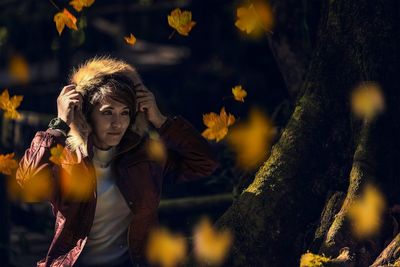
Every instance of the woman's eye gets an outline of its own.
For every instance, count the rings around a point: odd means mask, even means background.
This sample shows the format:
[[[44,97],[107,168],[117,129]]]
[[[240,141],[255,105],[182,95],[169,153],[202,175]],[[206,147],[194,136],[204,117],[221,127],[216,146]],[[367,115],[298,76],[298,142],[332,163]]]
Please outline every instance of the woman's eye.
[[[109,115],[113,114],[109,111],[106,111],[102,112],[102,115]]]
[[[129,115],[129,112],[127,110],[126,112],[122,112],[122,115]]]

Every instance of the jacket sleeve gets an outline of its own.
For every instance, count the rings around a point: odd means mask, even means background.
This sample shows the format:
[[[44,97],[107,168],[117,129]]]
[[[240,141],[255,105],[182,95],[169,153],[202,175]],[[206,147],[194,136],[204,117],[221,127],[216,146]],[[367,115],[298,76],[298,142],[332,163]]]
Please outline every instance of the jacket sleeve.
[[[27,195],[23,200],[30,202],[35,202],[45,200],[50,200],[53,204],[55,200],[55,196],[56,192],[54,188],[58,188],[56,184],[57,182],[53,177],[54,173],[53,172],[54,164],[49,159],[51,154],[49,150],[57,144],[65,145],[66,137],[58,131],[49,128],[47,131],[41,131],[37,132],[31,143],[30,147],[25,152],[19,163],[16,173],[16,177],[17,183],[22,187],[23,196],[25,191]]]
[[[169,177],[178,182],[194,180],[211,175],[215,170],[219,164],[214,153],[213,153],[209,144],[187,120],[180,116],[177,116],[173,118],[168,117],[166,122],[158,129],[158,131],[162,140],[166,146],[168,154],[164,170],[164,176]]]

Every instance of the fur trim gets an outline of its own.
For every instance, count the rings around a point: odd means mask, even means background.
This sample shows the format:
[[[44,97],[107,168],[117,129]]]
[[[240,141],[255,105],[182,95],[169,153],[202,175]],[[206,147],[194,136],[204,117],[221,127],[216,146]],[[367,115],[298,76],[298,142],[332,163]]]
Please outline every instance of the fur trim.
[[[107,56],[95,57],[87,61],[72,72],[70,79],[70,83],[76,85],[76,90],[84,96],[102,82],[102,78],[105,76],[114,74],[121,75],[129,79],[134,83],[142,80],[141,79],[138,73],[132,66],[121,60],[114,59]],[[92,131],[90,125],[86,120],[82,112],[75,115],[74,121],[71,125],[71,130],[67,140],[67,145],[73,152],[80,147],[83,154],[88,155],[87,146],[89,136]],[[141,137],[148,131],[149,127],[147,120],[142,112],[138,112],[135,118],[135,121],[130,130],[137,133]]]

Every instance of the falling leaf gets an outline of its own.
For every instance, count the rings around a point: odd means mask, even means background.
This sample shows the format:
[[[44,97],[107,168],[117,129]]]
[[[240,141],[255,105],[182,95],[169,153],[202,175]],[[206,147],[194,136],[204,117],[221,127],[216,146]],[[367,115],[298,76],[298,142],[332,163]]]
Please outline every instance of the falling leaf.
[[[218,265],[222,264],[226,257],[232,245],[233,237],[230,231],[226,229],[222,231],[219,231],[213,227],[209,219],[205,218],[195,227],[194,234],[194,251],[196,258],[199,262],[206,263],[212,265]]]
[[[73,6],[74,9],[79,12],[81,11],[83,7],[89,7],[93,4],[95,0],[73,0],[68,3],[72,6]]]
[[[58,144],[56,146],[51,148],[50,151],[51,155],[49,159],[49,160],[58,165],[60,165],[62,160],[64,156],[64,147],[62,145]]]
[[[9,62],[9,66],[8,70],[11,76],[16,80],[22,83],[27,83],[29,80],[29,66],[26,60],[23,56],[19,55],[13,55],[10,60]]]
[[[17,109],[21,103],[23,99],[23,96],[17,95],[14,96],[10,98],[9,93],[7,89],[5,89],[0,96],[0,107],[4,112],[4,117],[10,119],[18,120],[22,117],[21,114],[16,111],[16,107]]]
[[[177,266],[184,261],[187,251],[187,244],[185,239],[182,235],[178,234],[174,234],[170,232],[164,228],[157,228],[150,232],[147,244],[146,251],[146,257],[150,264],[154,265],[158,265],[164,267],[172,267]]]
[[[308,252],[301,256],[300,263],[300,267],[323,267],[325,263],[329,262],[331,259],[327,257],[318,255],[319,254],[315,254]]]
[[[179,8],[175,8],[168,16],[168,22],[171,27],[178,31],[178,33],[184,36],[188,36],[188,35],[192,28],[196,23],[197,22],[192,21],[192,13],[189,11],[184,11],[182,12]]]
[[[126,42],[127,43],[133,46],[136,42],[137,39],[135,37],[131,32],[130,35],[131,36],[124,37],[124,38]]]
[[[29,177],[25,177],[24,184],[23,182],[22,187],[15,187],[15,183],[9,181],[8,188],[8,192],[10,199],[18,199],[24,202],[39,202],[49,200],[52,195],[54,194],[53,190],[54,186],[53,185],[52,174],[50,168],[47,166],[36,171]]]
[[[250,117],[248,122],[243,122],[232,129],[227,138],[228,145],[236,152],[238,166],[244,169],[253,169],[259,166],[259,164],[266,160],[269,155],[273,138],[276,134],[276,130],[271,121],[264,113],[254,107],[250,112]]]
[[[95,191],[94,187],[95,183],[95,173],[92,172],[92,170],[81,164],[62,164],[62,168],[60,168],[61,186],[61,190],[66,199],[69,199],[75,201],[84,201],[90,199]]]
[[[248,95],[247,94],[246,90],[243,89],[241,85],[238,85],[233,88],[232,89],[232,94],[234,95],[234,99],[241,102],[244,102],[244,98]]]
[[[373,186],[368,184],[365,188],[361,197],[353,202],[349,209],[348,215],[352,223],[353,232],[358,238],[362,238],[369,237],[374,234],[378,231],[382,222],[381,217],[384,211],[385,206],[385,202],[383,197],[381,193]]]
[[[13,159],[15,155],[14,153],[9,153],[11,154],[4,154],[6,155],[0,154],[0,173],[2,173],[6,175],[11,175],[14,169],[15,170],[18,166],[17,160]]]
[[[385,107],[385,100],[380,87],[377,83],[373,82],[365,82],[355,88],[352,92],[351,100],[352,102],[352,107],[354,114],[360,118],[368,119],[372,119],[378,114],[384,111]]]
[[[51,172],[48,168],[44,168],[32,177],[31,177],[25,182],[21,192],[21,200],[25,202],[39,202],[47,200],[52,196],[53,184],[52,176]]]
[[[227,114],[224,107],[222,107],[222,108],[219,115],[213,112],[206,114],[203,115],[203,122],[208,128],[202,132],[202,136],[208,139],[208,140],[212,140],[216,139],[216,142],[218,142],[224,138],[228,132],[228,127],[234,123],[235,121],[235,117],[231,114]]]
[[[148,153],[152,159],[161,162],[165,160],[167,156],[166,148],[164,144],[160,138],[158,133],[154,131],[150,131],[149,134],[150,137],[147,149]]]
[[[59,34],[60,36],[65,26],[73,30],[78,30],[77,26],[76,25],[77,20],[76,17],[71,14],[68,10],[64,8],[62,12],[58,12],[54,17],[54,22],[56,23],[56,27]]]
[[[268,4],[263,1],[257,1],[247,6],[240,6],[237,10],[237,21],[235,22],[235,26],[248,34],[261,30],[268,32],[271,32],[274,23],[272,9]]]

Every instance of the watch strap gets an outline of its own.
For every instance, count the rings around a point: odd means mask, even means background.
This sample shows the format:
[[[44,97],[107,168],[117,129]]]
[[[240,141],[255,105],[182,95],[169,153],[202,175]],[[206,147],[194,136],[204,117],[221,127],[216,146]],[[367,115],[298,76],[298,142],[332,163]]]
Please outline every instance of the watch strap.
[[[60,118],[53,118],[50,122],[48,126],[49,128],[57,130],[61,130],[66,136],[70,130],[70,128],[67,123]]]

